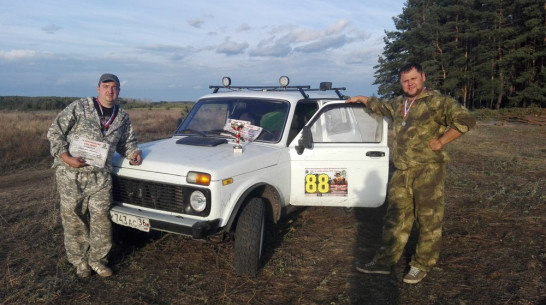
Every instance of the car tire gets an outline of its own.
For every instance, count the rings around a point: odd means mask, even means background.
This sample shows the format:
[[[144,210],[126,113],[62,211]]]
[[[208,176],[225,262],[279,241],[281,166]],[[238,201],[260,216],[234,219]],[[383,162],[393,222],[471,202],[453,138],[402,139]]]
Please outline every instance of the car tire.
[[[236,227],[234,243],[234,264],[235,270],[238,275],[255,276],[258,272],[261,266],[265,232],[265,204],[262,198],[252,198],[244,207],[241,212]]]

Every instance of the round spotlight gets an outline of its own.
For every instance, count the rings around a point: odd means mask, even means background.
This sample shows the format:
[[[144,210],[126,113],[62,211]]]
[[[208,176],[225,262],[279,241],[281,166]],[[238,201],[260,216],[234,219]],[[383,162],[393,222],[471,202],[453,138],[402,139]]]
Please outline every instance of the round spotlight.
[[[199,213],[204,211],[206,207],[207,203],[206,196],[200,191],[194,191],[190,196],[190,202],[191,208],[195,211]]]
[[[231,83],[231,79],[228,77],[223,77],[222,80],[222,85],[227,88],[228,87],[229,87]]]
[[[286,76],[281,76],[279,79],[279,83],[281,87],[287,87],[289,83],[289,78]]]

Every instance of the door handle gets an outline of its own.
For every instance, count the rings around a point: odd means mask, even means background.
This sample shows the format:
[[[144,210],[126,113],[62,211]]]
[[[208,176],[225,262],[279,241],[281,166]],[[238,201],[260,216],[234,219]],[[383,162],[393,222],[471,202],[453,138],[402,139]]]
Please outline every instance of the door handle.
[[[367,153],[366,151],[366,156],[371,157],[385,157],[385,152],[381,151],[368,151]]]

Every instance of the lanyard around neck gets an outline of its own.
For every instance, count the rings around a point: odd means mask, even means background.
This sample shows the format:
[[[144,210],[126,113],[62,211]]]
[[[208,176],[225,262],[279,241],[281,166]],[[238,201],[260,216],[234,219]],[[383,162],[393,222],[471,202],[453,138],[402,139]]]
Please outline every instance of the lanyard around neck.
[[[415,96],[409,105],[408,107],[408,100],[407,98],[404,102],[403,117],[405,119],[409,113],[414,104],[415,100],[416,100],[417,96]]]
[[[414,97],[408,106],[408,100],[407,98],[404,102],[403,115],[404,120],[407,117],[413,106],[415,101],[417,98],[419,96],[424,92],[426,91],[426,88],[424,88],[423,91],[415,96]]]
[[[106,130],[107,130],[114,120],[116,115],[116,105],[114,104],[110,118],[106,121],[102,118],[103,117],[104,117],[103,107],[99,99],[97,97],[97,102],[102,115],[101,119],[100,120],[101,125],[105,131]]]

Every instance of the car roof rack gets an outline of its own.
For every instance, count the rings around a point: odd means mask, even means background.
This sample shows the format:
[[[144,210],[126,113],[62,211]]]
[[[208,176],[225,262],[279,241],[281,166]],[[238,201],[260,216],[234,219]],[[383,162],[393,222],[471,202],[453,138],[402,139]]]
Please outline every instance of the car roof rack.
[[[233,90],[247,90],[270,91],[299,91],[306,100],[310,97],[305,91],[324,91],[331,90],[335,91],[339,98],[343,99],[346,97],[340,93],[340,90],[346,90],[345,87],[332,88],[332,82],[321,82],[319,88],[312,88],[308,85],[300,86],[288,86],[289,80],[287,76],[281,76],[279,79],[279,86],[231,86],[231,79],[228,77],[222,77],[222,86],[216,85],[210,85],[208,89],[214,89],[212,93],[217,93],[220,89]]]

